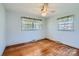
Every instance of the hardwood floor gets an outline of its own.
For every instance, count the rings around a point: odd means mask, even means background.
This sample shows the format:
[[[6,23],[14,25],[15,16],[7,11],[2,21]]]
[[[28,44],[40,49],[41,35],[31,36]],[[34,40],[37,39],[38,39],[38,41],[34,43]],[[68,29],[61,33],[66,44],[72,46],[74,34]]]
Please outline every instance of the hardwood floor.
[[[44,39],[36,41],[33,42],[20,44],[11,46],[6,48],[3,54],[3,56],[78,56],[79,55],[78,52],[79,50],[76,48],[71,47],[57,42],[47,39]]]

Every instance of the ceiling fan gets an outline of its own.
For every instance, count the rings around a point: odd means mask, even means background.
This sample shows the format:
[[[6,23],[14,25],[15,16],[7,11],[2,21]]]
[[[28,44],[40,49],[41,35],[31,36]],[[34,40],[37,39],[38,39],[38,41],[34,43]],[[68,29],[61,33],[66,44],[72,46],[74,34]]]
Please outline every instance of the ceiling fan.
[[[49,12],[55,12],[55,10],[50,11],[49,6],[49,4],[48,3],[44,3],[41,7],[41,14],[42,16],[46,16]]]

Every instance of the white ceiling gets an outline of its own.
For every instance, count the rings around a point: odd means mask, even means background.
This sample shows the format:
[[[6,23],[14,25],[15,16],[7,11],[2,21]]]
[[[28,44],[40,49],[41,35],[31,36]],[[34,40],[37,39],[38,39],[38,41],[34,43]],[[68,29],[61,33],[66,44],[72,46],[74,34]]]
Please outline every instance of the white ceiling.
[[[41,16],[40,8],[41,8],[42,3],[5,3],[4,5],[6,10],[9,11],[13,11],[27,13],[28,11],[28,13],[36,15]],[[56,13],[63,10],[67,10],[75,8],[79,8],[79,4],[75,3],[74,4],[72,3],[73,4],[69,3],[71,4],[65,3],[61,4],[63,3],[56,4],[58,3],[49,3],[49,13],[48,13],[47,17],[52,16]],[[53,12],[54,11],[56,12]]]

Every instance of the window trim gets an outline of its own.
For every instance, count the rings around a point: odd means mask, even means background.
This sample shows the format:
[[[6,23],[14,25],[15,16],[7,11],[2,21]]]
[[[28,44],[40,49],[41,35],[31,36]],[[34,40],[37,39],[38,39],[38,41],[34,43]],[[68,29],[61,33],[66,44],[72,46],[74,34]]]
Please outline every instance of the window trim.
[[[35,20],[35,22],[40,21],[40,23],[41,21],[40,26],[42,26],[41,23],[42,23],[42,19],[39,19],[27,17],[21,17],[21,31],[31,31],[40,30],[42,28],[37,29],[33,28],[34,29],[25,29],[27,28],[23,29],[23,25],[25,24],[22,23],[23,19],[27,19],[25,21],[29,20],[34,22]],[[32,27],[31,26],[31,28],[32,28]]]

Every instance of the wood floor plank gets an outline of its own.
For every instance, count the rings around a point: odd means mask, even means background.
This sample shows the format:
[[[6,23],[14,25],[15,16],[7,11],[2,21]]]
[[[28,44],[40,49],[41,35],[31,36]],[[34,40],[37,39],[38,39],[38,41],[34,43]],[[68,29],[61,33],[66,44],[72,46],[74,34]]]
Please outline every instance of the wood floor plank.
[[[29,44],[26,43],[15,46],[17,45],[12,46],[14,47],[11,46],[6,48],[3,54],[3,56],[78,56],[79,54],[79,49],[69,46],[68,46],[64,44],[58,43],[49,39],[41,39],[43,40],[39,40],[34,42],[27,43]]]

